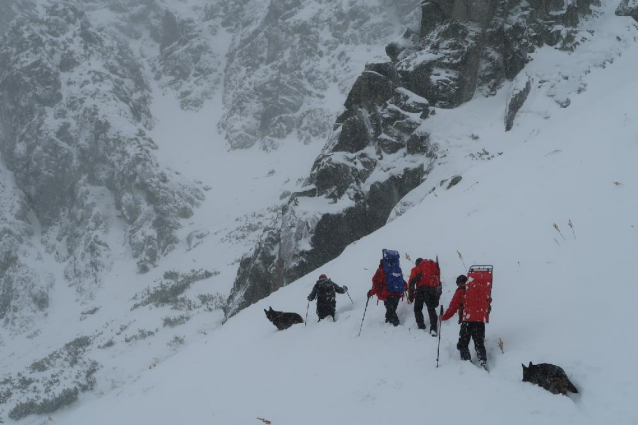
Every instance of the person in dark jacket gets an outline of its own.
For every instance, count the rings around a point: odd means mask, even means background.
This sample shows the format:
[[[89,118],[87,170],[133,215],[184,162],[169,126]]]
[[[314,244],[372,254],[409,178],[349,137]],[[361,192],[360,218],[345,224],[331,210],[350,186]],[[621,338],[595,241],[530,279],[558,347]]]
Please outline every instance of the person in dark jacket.
[[[398,304],[403,295],[403,292],[397,293],[388,292],[386,281],[386,276],[383,267],[383,260],[381,260],[378,268],[372,279],[372,289],[368,290],[367,297],[369,298],[376,295],[379,300],[383,301],[386,309],[385,319],[386,323],[390,323],[397,327],[400,323],[397,313]],[[403,283],[405,292],[408,288],[408,284],[404,281]]]
[[[456,281],[458,287],[453,297],[447,310],[441,317],[441,321],[445,321],[451,318],[458,310],[459,314],[459,323],[461,324],[459,338],[457,345],[462,360],[471,360],[471,355],[469,349],[470,340],[473,339],[478,359],[482,367],[486,367],[487,359],[485,345],[485,324],[481,318],[474,318],[464,313],[465,299],[465,285],[469,279],[464,275],[459,275]]]
[[[329,316],[332,316],[334,322],[335,319],[336,301],[336,293],[343,294],[347,291],[347,287],[345,285],[342,287],[338,285],[328,278],[325,274],[321,274],[312,291],[308,297],[308,301],[313,301],[316,297],[317,301],[317,309],[316,311],[319,318],[319,321]]]
[[[409,282],[409,297],[410,301],[414,301],[414,312],[416,321],[419,329],[426,329],[423,312],[423,306],[426,305],[430,321],[430,334],[436,337],[438,330],[438,316],[436,310],[440,300],[441,290],[440,269],[438,263],[432,260],[418,258],[415,263],[415,267],[411,271]]]

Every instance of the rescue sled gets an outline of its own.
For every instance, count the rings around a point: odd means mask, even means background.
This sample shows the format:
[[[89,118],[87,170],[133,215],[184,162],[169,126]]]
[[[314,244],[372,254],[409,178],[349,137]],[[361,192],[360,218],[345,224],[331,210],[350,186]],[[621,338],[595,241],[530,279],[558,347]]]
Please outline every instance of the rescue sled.
[[[493,266],[489,265],[474,265],[469,268],[467,276],[468,280],[466,284],[464,313],[464,321],[479,322],[489,323],[489,316],[491,308],[491,294],[493,279]]]

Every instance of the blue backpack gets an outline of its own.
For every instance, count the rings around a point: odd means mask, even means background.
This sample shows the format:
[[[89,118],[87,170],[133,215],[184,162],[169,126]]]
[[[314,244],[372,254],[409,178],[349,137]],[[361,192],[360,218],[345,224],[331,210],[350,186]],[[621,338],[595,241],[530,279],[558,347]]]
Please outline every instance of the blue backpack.
[[[391,250],[383,249],[383,268],[386,278],[386,288],[389,293],[402,294],[404,291],[404,281],[402,271],[399,265],[400,255],[397,251]]]

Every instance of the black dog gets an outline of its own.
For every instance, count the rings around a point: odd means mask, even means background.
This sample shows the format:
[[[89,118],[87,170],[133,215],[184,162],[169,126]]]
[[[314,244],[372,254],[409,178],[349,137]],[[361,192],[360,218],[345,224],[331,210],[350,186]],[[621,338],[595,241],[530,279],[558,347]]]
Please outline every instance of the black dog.
[[[278,311],[273,310],[271,306],[268,310],[263,309],[267,317],[279,330],[283,330],[288,328],[295,324],[304,323],[303,319],[299,314],[295,313],[290,313]]]
[[[523,366],[523,382],[529,382],[538,385],[554,394],[561,394],[566,395],[567,392],[578,393],[578,391],[568,378],[565,372],[561,367],[551,364],[543,364],[533,365],[531,361],[528,367]]]

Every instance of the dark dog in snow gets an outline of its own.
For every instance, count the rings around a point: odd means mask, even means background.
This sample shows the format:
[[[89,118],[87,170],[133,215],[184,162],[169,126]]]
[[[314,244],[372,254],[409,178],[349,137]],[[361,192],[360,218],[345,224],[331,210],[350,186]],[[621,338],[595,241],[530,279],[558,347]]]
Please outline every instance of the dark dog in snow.
[[[295,324],[305,323],[302,318],[299,314],[295,313],[283,312],[273,310],[271,306],[268,310],[263,309],[267,317],[279,330],[283,330],[288,328]]]
[[[551,364],[541,364],[533,365],[531,361],[528,367],[522,364],[523,370],[523,382],[529,382],[538,385],[554,394],[561,394],[566,395],[567,392],[578,393],[578,391],[568,378],[565,372],[561,367]]]

